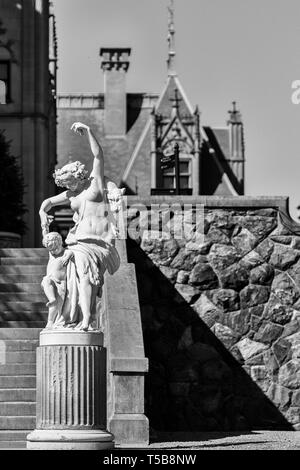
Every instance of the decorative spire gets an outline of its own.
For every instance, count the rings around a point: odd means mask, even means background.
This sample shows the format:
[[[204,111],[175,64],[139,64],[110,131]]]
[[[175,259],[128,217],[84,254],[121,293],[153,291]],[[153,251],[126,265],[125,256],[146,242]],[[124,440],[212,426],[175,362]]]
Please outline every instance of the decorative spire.
[[[170,2],[168,8],[168,39],[167,37],[168,45],[168,57],[167,61],[168,67],[168,75],[176,75],[175,68],[175,54],[176,56],[175,47],[175,37],[174,14],[175,8],[174,4],[174,0],[169,0]]]
[[[236,101],[233,101],[232,103],[233,109],[228,111],[229,115],[229,119],[228,124],[240,124],[242,123],[242,119],[240,111],[237,110],[236,105]]]

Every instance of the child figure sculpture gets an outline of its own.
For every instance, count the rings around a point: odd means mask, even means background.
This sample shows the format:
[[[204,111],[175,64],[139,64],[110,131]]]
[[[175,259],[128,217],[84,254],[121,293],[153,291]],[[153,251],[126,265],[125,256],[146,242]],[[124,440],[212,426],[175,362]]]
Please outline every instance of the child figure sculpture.
[[[61,235],[56,232],[51,232],[44,235],[43,244],[49,251],[49,258],[46,275],[43,279],[41,284],[48,299],[48,303],[45,305],[49,308],[48,319],[46,329],[53,329],[55,322],[59,319],[65,299],[66,291],[67,264],[74,254],[71,251],[64,248]]]

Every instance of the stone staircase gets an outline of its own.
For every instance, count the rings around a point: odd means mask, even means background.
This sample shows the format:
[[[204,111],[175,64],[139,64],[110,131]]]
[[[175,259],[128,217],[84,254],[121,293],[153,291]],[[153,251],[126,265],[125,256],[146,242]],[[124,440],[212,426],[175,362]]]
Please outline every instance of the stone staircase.
[[[39,333],[45,325],[47,317],[46,300],[40,284],[45,271],[49,253],[44,249],[0,249],[0,449],[21,449],[26,447],[26,435],[35,428],[36,401],[36,349],[38,345]]]

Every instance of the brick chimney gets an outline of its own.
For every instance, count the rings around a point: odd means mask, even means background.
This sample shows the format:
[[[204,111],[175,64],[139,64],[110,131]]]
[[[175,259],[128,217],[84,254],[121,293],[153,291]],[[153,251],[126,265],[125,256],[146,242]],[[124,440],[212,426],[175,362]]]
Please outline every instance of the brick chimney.
[[[104,100],[105,116],[105,132],[107,137],[122,137],[126,134],[127,120],[126,110],[127,106],[126,93],[126,74],[129,67],[129,57],[131,53],[131,48],[101,48],[100,53],[102,60],[101,67],[104,73],[104,90],[105,96]]]

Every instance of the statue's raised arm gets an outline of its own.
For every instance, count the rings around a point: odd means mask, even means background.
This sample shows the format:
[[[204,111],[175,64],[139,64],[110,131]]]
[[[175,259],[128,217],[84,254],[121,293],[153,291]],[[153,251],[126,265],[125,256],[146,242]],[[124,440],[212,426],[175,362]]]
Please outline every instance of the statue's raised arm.
[[[71,130],[78,134],[82,135],[86,132],[89,142],[92,153],[94,157],[93,168],[90,177],[92,178],[92,182],[91,186],[95,191],[99,190],[102,194],[104,187],[104,159],[103,150],[101,146],[90,127],[80,122],[76,122],[71,126]]]

